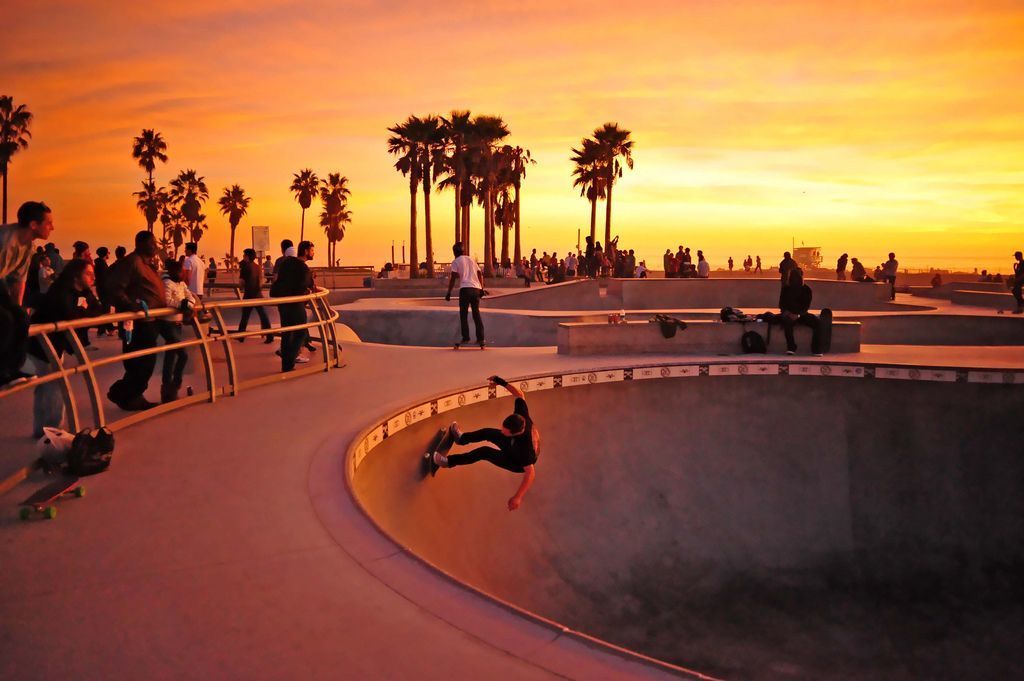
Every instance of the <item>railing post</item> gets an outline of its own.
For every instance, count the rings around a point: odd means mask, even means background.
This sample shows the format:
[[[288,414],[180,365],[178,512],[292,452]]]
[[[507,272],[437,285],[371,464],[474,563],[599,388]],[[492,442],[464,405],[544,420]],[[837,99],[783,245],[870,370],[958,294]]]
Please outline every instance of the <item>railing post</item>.
[[[215,317],[222,333],[222,339],[224,352],[227,365],[228,381],[227,392],[231,395],[237,395],[239,387],[238,380],[237,367],[231,342],[223,316],[219,306],[213,308]]]
[[[202,325],[199,321],[199,314],[194,314],[192,321],[192,325],[197,337],[201,340],[200,348],[206,374],[209,393],[210,394],[209,401],[212,402],[216,401],[216,389],[212,354],[209,348],[209,338],[204,330]],[[215,307],[215,312],[219,310]]]
[[[81,428],[79,413],[70,380],[63,364],[62,357],[57,353],[48,333],[42,333],[43,346],[46,351],[51,367],[60,373],[64,390],[64,400],[68,415],[70,430],[77,433]]]
[[[74,328],[63,331],[71,341],[74,353],[80,364],[85,368],[86,374],[87,391],[89,395],[94,417],[94,423],[97,428],[106,426],[105,412],[97,378],[90,358],[87,354]]]

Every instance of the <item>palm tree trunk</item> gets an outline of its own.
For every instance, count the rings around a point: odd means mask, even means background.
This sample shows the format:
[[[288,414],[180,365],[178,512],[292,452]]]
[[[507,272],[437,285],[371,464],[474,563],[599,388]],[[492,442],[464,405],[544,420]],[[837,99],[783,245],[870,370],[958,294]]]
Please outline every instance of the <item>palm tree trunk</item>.
[[[509,239],[512,226],[509,219],[511,216],[510,211],[506,208],[502,213],[502,242],[500,263],[504,267],[509,261]]]
[[[493,277],[493,271],[492,246],[493,234],[492,227],[493,215],[491,199],[492,195],[490,188],[488,187],[485,194],[485,203],[484,207],[485,211],[484,222],[484,259],[485,261],[483,269],[485,277]]]
[[[418,254],[417,241],[416,218],[417,211],[416,204],[417,182],[411,172],[410,174],[413,178],[410,182],[410,246],[409,250],[410,266],[410,279],[418,278]]]
[[[471,241],[471,205],[462,205],[462,240],[465,255],[470,255]]]
[[[455,199],[455,204],[454,215],[455,219],[454,236],[454,241],[457,242],[461,241],[462,234],[461,221],[461,207],[459,183],[457,181],[454,189]]]
[[[230,260],[234,262],[235,246],[235,236],[237,225],[232,223],[230,226],[231,231],[230,234],[230,248],[229,252]]]
[[[151,169],[148,174],[149,178],[149,187],[151,192],[155,190],[155,188],[153,185],[153,174]],[[149,232],[152,233],[154,232],[154,222],[149,220],[147,216],[147,227]]]
[[[4,167],[2,174],[3,189],[2,210],[2,221],[0,224],[7,224],[7,213],[8,191],[8,169]]]
[[[300,234],[300,243],[304,238],[304,218],[305,210],[304,206],[301,211]]]
[[[591,241],[594,242],[596,238],[596,225],[597,203],[596,191],[594,196],[591,200],[590,232]]]
[[[423,180],[424,202],[425,232],[425,244],[427,268],[429,276],[432,277],[434,272],[434,257],[432,239],[430,200],[430,168],[425,166]]]
[[[604,247],[606,251],[611,240],[611,222],[612,200],[612,184],[610,180],[607,189],[605,220],[605,242]]]
[[[514,263],[517,264],[521,261],[521,240],[520,229],[521,225],[520,216],[520,189],[517,183],[514,188],[514,227],[515,231],[514,240]]]

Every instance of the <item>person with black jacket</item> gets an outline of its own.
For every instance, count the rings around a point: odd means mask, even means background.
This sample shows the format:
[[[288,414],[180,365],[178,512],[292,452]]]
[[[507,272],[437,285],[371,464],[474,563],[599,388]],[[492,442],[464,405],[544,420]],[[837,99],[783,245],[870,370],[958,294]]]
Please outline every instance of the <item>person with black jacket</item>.
[[[243,290],[243,300],[262,299],[262,270],[258,261],[256,251],[250,247],[243,251],[243,258],[239,264],[240,283]],[[271,323],[263,306],[255,306],[242,308],[238,331],[245,332],[251,313],[255,310],[260,319],[262,329],[270,329]],[[273,335],[268,333],[265,337],[264,343],[268,344],[273,342]],[[246,338],[239,338],[239,342],[244,342]]]
[[[95,280],[94,265],[83,259],[75,259],[68,262],[61,274],[47,292],[38,299],[38,304],[31,320],[34,324],[53,323],[97,316],[104,313],[104,308],[92,291]],[[64,427],[64,404],[62,382],[51,381],[35,387],[33,401],[33,437],[42,437],[44,426]],[[51,371],[49,354],[38,336],[31,338],[28,349],[29,359],[37,373],[41,375]],[[74,352],[66,332],[48,334],[57,357]]]
[[[119,312],[140,312],[167,307],[164,285],[158,272],[155,260],[158,248],[154,234],[147,231],[139,231],[135,237],[135,250],[111,266],[108,272],[106,293],[109,301]],[[122,378],[113,383],[107,393],[108,398],[125,411],[138,411],[151,408],[157,404],[143,397],[157,362],[157,353],[123,360],[125,372]],[[131,334],[125,333],[122,340],[123,352],[128,353],[155,347],[159,336],[156,320],[149,319],[147,313],[147,318],[133,321]]]
[[[781,313],[778,319],[784,330],[787,346],[786,354],[791,355],[795,354],[797,347],[794,337],[794,327],[798,324],[810,327],[812,331],[812,339],[811,350],[816,357],[821,355],[819,342],[820,328],[818,317],[809,312],[810,305],[812,300],[812,291],[810,287],[803,283],[803,271],[798,268],[794,268],[789,271],[788,282],[782,289],[780,294],[779,305]]]
[[[305,295],[311,292],[314,287],[312,274],[306,262],[314,257],[314,245],[309,241],[303,241],[298,246],[297,257],[285,256],[281,259],[270,293],[271,297],[287,297]],[[305,363],[309,361],[308,357],[300,357],[299,352],[307,335],[305,329],[281,332],[281,346],[278,352],[282,360],[282,373],[294,370],[296,363]],[[305,302],[277,304],[282,327],[305,324],[307,320],[305,310]]]
[[[450,468],[485,461],[505,470],[524,476],[516,492],[507,502],[508,511],[519,509],[523,498],[536,478],[535,467],[540,451],[540,435],[531,418],[524,394],[521,390],[498,376],[488,378],[490,387],[503,386],[515,399],[513,414],[505,418],[500,429],[488,428],[463,433],[455,421],[448,428],[454,444],[463,445],[477,443],[487,443],[494,446],[479,447],[466,453],[443,455],[433,452],[433,463],[441,468]]]

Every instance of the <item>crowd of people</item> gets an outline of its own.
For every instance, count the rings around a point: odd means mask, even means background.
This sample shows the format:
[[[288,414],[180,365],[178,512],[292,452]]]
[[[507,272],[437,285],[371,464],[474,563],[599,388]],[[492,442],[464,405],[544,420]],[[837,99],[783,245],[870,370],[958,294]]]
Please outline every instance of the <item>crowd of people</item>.
[[[117,312],[143,312],[142,318],[78,329],[73,333],[83,350],[95,348],[89,337],[92,330],[99,336],[118,336],[125,354],[182,342],[185,325],[197,314],[202,322],[209,322],[203,302],[219,271],[215,259],[200,259],[195,242],[186,244],[184,256],[175,259],[162,251],[151,231],[137,232],[132,252],[119,245],[112,255],[107,247],[97,248],[94,255],[88,243],[75,241],[71,257],[66,259],[49,239],[54,230],[53,212],[42,202],[28,201],[19,208],[16,223],[0,226],[0,388],[25,382],[50,371],[50,357],[75,352],[75,339],[61,332],[28,337],[30,324],[70,321]],[[317,289],[308,263],[314,256],[314,245],[306,240],[296,246],[288,239],[281,244],[282,256],[272,263],[270,255],[261,263],[253,249],[245,249],[237,273],[243,300],[263,299],[263,280],[269,281],[271,298],[303,296]],[[156,407],[145,395],[160,355],[163,359],[160,402],[178,400],[191,353],[185,348],[173,348],[123,360],[124,373],[108,389],[107,398],[126,412]],[[242,308],[237,332],[245,332],[253,310],[258,315],[265,344],[280,336],[281,371],[294,371],[295,365],[311,361],[305,351],[316,352],[307,329],[270,333],[271,322],[263,305]],[[65,422],[61,382],[51,381],[35,387],[33,409],[33,433],[41,436],[43,426],[61,427]],[[277,303],[282,327],[307,324],[306,302]],[[170,307],[180,314],[149,318],[150,311]]]

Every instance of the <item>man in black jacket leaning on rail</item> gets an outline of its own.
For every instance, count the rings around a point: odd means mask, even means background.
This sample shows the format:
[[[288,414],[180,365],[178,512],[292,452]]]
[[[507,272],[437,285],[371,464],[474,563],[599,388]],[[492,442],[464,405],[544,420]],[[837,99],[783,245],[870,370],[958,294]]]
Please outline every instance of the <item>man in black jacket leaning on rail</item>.
[[[312,274],[306,263],[314,257],[314,245],[309,241],[303,241],[298,246],[297,257],[286,256],[282,259],[270,291],[271,297],[287,297],[305,295],[315,289]],[[282,332],[281,337],[281,346],[279,351],[282,361],[282,372],[294,371],[295,363],[308,363],[310,358],[298,356],[306,335],[306,329]],[[278,303],[279,316],[282,327],[305,324],[307,320],[305,310],[305,303]]]

